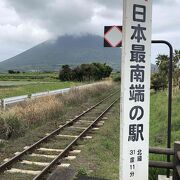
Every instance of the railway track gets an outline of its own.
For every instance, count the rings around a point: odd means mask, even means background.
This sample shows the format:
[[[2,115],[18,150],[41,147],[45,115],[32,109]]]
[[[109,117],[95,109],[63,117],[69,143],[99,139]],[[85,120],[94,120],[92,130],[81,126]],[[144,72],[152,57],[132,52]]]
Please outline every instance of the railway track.
[[[110,95],[93,106],[92,106],[74,118],[69,120],[63,125],[60,126],[51,133],[47,134],[43,138],[36,142],[32,145],[24,148],[23,152],[16,152],[14,157],[9,159],[5,159],[4,163],[0,165],[0,179],[7,180],[14,179],[12,180],[21,179],[27,179],[25,180],[31,179],[36,180],[43,179],[47,179],[47,175],[57,166],[66,166],[69,164],[64,164],[62,163],[64,160],[73,159],[75,154],[80,152],[74,148],[78,148],[78,142],[82,139],[88,139],[93,138],[87,134],[91,132],[98,129],[97,127],[102,125],[104,122],[102,120],[105,115],[119,99],[118,90],[116,92]]]

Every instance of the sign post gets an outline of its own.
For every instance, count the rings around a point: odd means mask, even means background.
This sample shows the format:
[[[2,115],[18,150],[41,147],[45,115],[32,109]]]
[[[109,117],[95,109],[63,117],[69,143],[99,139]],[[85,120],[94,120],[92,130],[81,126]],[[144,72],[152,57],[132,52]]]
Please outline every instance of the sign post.
[[[152,11],[152,0],[124,0],[123,29],[122,54],[121,79],[121,110],[120,145],[120,180],[148,180],[149,151],[149,120],[150,98],[150,80],[151,58],[151,33]]]

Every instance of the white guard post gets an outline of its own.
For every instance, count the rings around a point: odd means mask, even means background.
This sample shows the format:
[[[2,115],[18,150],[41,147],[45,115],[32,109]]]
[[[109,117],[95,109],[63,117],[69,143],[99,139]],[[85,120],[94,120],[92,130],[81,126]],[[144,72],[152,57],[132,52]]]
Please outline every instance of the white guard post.
[[[152,10],[152,0],[124,0],[123,29],[122,55],[121,78],[121,111],[120,109],[121,117],[120,140],[120,180],[148,180],[148,171],[149,149],[149,120],[150,98],[150,81],[151,59],[151,44]]]

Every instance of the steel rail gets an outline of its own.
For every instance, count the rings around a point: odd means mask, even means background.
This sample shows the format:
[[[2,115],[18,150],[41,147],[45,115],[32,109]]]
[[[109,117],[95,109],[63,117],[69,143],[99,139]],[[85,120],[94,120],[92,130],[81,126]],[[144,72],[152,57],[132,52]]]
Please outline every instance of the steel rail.
[[[77,141],[83,137],[87,132],[88,131],[100,120],[105,113],[107,113],[107,112],[119,99],[118,97],[117,99],[113,101],[113,103],[109,104],[111,105],[107,107],[109,108],[107,108],[92,122],[84,131],[80,133],[80,135],[71,142],[57,157],[47,166],[41,171],[41,173],[36,176],[33,180],[38,180],[42,179],[45,175],[47,175],[48,172],[49,174],[50,169],[56,165],[58,161],[67,155],[70,150],[71,150],[73,146],[77,144]]]
[[[59,133],[61,133],[59,132],[65,128],[65,127],[70,126],[75,122],[81,117],[95,108],[106,100],[119,92],[119,90],[111,94],[96,104],[94,105],[90,108],[74,118],[70,121],[58,128],[52,132],[48,135],[42,138],[32,145],[17,155],[13,157],[9,160],[1,165],[0,166],[0,173],[2,173],[11,166],[19,160],[21,159],[21,157],[30,152],[36,148],[42,143],[45,142],[52,137]]]

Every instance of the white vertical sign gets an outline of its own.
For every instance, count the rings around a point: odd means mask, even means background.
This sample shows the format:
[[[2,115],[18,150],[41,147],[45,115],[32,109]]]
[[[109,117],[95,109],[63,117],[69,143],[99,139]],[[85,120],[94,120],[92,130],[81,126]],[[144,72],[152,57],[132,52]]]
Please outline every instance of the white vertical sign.
[[[120,133],[121,131],[120,148],[121,149],[120,156],[120,180],[148,180],[148,171],[149,149],[149,123],[150,89],[150,76],[151,56],[151,39],[152,5],[152,0],[124,0],[123,28],[122,60],[121,73],[121,126]]]

